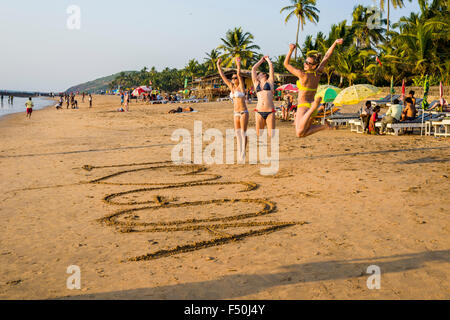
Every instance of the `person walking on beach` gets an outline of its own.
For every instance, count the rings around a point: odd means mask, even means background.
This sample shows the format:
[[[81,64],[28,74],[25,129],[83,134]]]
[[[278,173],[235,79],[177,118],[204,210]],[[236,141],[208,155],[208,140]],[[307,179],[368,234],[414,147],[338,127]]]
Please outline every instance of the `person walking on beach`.
[[[83,92],[82,95],[82,103],[86,102],[85,101],[85,92]]]
[[[31,117],[33,109],[32,111],[32,109],[34,105],[32,101],[32,99],[30,96],[29,99],[25,104],[26,108],[26,116],[29,120]]]
[[[236,59],[237,73],[232,75],[231,81],[226,77],[221,67],[222,58],[218,58],[217,65],[220,76],[231,92],[230,95],[234,105],[234,125],[238,146],[238,160],[241,164],[245,162],[247,141],[247,131],[249,119],[249,114],[246,103],[245,89],[244,82],[241,75],[241,59],[237,56]]]
[[[289,120],[288,119],[289,111],[291,110],[293,103],[293,96],[289,93],[287,93],[284,97],[284,104],[282,107],[282,119],[285,121]]]
[[[129,94],[130,93],[126,92],[124,98],[124,106],[126,111],[128,112],[129,110],[128,104],[129,102]]]
[[[304,62],[304,70],[300,70],[294,67],[290,63],[291,56],[297,45],[292,44],[284,62],[285,68],[292,74],[299,78],[297,84],[299,90],[297,111],[295,117],[295,123],[296,137],[303,138],[325,129],[330,129],[331,127],[325,121],[325,125],[318,125],[312,126],[312,122],[315,115],[317,115],[317,108],[320,106],[321,100],[320,96],[316,99],[315,97],[322,73],[329,59],[333,53],[337,45],[343,45],[343,39],[337,39],[329,49],[321,62],[321,54],[309,55]]]
[[[275,108],[273,100],[274,98],[274,70],[272,62],[268,56],[264,56],[252,67],[252,79],[256,92],[258,100],[255,116],[257,136],[260,136],[260,130],[264,130],[267,126],[269,136],[272,137],[275,126]],[[269,76],[265,73],[261,72],[258,75],[257,69],[266,61],[269,65]]]
[[[89,94],[89,108],[92,108],[93,100],[92,96],[93,95]]]

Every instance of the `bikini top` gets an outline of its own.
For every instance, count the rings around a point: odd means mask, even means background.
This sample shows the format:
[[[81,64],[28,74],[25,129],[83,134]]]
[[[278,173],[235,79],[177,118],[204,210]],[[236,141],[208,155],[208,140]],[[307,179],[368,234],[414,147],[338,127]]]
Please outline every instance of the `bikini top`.
[[[317,88],[314,89],[312,88],[305,87],[302,85],[300,80],[298,80],[297,83],[296,83],[299,90],[299,91],[303,91],[316,92],[317,90]],[[310,74],[314,74],[316,76],[322,74],[315,71],[307,71],[304,73]]]
[[[233,98],[243,98],[245,97],[245,93],[239,91],[235,91],[235,92],[230,94],[230,97]]]
[[[259,83],[258,86],[256,88],[256,92],[261,92],[263,90],[266,91],[272,91],[272,89],[269,83],[267,82],[266,82],[262,90],[261,87]]]

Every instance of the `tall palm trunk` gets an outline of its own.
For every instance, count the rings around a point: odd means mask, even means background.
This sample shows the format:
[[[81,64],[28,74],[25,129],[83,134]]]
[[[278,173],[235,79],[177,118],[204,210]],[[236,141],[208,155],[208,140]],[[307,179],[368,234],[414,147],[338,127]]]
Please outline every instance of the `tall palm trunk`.
[[[298,25],[296,39],[295,57],[296,62],[297,60],[297,55],[298,41],[299,37],[300,25],[301,20],[299,16],[298,18]],[[303,30],[303,26],[302,24],[302,28]]]
[[[390,10],[390,4],[391,0],[388,0],[387,3],[388,7],[387,12],[387,33],[389,33],[389,26]]]

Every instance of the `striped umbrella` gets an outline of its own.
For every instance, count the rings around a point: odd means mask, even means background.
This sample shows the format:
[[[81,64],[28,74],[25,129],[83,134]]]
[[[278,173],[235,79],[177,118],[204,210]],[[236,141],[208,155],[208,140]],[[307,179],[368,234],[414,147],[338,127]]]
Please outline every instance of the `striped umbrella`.
[[[355,85],[347,88],[341,91],[338,95],[334,101],[335,106],[352,105],[357,104],[362,101],[366,99],[379,93],[380,89],[372,85],[366,84],[361,84],[359,85]]]
[[[392,104],[392,98],[395,93],[394,84],[394,79],[392,75],[391,77],[391,81],[390,90],[391,98],[390,96],[391,102]]]
[[[298,89],[296,85],[292,84],[287,84],[282,86],[281,86],[276,89],[276,91],[289,91],[298,92]]]
[[[444,90],[442,82],[440,82],[440,104],[442,108],[446,103],[446,100],[444,98]]]

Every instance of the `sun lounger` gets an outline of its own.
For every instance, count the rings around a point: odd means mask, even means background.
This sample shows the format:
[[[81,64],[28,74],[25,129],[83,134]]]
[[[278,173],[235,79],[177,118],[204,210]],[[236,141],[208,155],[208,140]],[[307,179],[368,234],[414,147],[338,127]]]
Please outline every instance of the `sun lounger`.
[[[391,96],[390,94],[386,96],[386,97],[379,100],[371,100],[372,106],[381,105],[385,105],[385,104],[393,102],[396,99],[398,99],[402,96],[398,95],[393,95],[391,100]]]
[[[435,121],[439,120],[442,116],[428,114],[427,116],[426,114],[423,120],[422,117],[417,117],[416,119],[409,121],[404,121],[396,123],[391,124],[387,124],[386,128],[390,129],[392,130],[394,135],[398,136],[400,132],[407,129],[412,129],[410,130],[414,131],[414,129],[423,129],[427,128],[425,123],[429,121]],[[381,122],[377,122],[375,127],[381,127]]]
[[[450,118],[442,118],[439,120],[430,120],[426,122],[425,131],[425,135],[431,136],[433,133],[435,137],[450,137]]]
[[[337,113],[339,114],[333,114],[332,116],[328,117],[327,118],[328,122],[334,126],[348,125],[351,119],[352,120],[359,120],[360,116],[360,115],[356,113],[347,114],[343,114]]]

